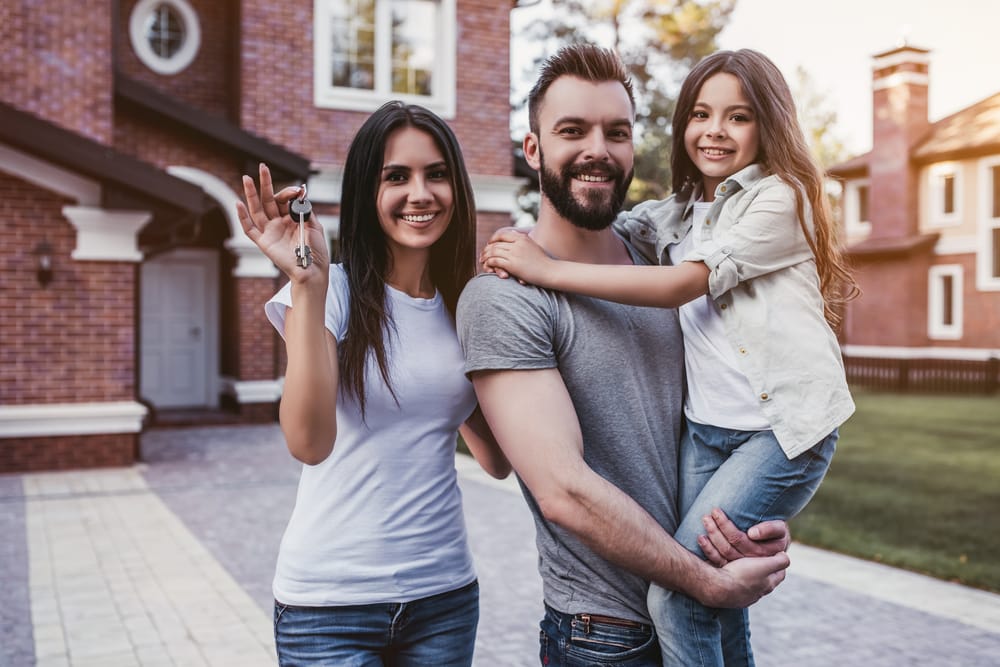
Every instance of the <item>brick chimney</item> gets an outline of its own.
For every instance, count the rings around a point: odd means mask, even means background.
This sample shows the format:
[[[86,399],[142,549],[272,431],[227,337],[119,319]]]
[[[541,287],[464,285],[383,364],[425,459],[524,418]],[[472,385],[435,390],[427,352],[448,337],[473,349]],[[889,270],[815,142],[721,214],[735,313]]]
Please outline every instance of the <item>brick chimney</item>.
[[[869,170],[871,183],[870,207],[873,238],[898,239],[916,236],[918,232],[917,203],[918,184],[916,171],[910,163],[911,148],[924,134],[930,125],[928,115],[928,78],[929,50],[905,45],[873,56],[873,141]]]

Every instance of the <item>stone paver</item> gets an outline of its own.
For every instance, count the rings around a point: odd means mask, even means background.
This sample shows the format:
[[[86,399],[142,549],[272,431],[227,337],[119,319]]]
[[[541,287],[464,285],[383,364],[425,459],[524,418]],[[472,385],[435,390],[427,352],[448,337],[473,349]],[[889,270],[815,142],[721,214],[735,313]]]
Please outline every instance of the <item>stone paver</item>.
[[[143,434],[143,464],[128,470],[0,476],[0,568],[7,604],[0,606],[0,665],[15,667],[34,665],[273,665],[270,582],[278,543],[294,500],[299,467],[286,452],[277,425],[156,430]],[[795,545],[790,553],[794,564],[784,585],[752,609],[755,651],[761,667],[801,666],[994,665],[1000,652],[1000,597],[889,568]],[[532,522],[514,481],[488,479],[469,459],[458,460],[469,532],[481,586],[481,617],[476,649],[477,667],[537,665],[537,623],[542,611]]]

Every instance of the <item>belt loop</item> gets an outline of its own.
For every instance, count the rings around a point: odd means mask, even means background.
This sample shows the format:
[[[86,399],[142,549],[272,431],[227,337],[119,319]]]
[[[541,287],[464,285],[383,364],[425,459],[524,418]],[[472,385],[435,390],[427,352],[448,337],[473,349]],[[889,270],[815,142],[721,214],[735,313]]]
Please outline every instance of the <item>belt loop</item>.
[[[590,614],[581,614],[577,617],[583,622],[583,633],[589,635],[591,631],[591,618]]]

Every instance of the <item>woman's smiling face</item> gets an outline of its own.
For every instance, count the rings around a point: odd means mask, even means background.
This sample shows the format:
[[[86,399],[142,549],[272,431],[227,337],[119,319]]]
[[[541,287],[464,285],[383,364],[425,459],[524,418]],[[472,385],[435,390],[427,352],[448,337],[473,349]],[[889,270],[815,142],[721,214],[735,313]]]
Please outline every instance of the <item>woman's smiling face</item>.
[[[392,132],[387,139],[376,202],[379,222],[387,238],[387,244],[393,255],[412,250],[428,250],[444,233],[453,217],[454,199],[449,169],[441,151],[428,133],[412,127],[402,127]]]

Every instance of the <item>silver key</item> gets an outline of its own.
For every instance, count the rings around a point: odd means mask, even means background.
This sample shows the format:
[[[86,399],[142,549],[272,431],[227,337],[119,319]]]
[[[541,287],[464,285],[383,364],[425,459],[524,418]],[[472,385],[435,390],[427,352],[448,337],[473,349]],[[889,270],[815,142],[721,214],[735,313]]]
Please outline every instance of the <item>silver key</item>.
[[[301,195],[290,202],[289,213],[293,220],[298,223],[299,229],[299,243],[295,251],[297,267],[306,268],[311,264],[311,250],[305,241],[304,223],[309,219],[312,209],[311,204],[306,197],[307,193],[306,185],[304,183],[301,188]]]

